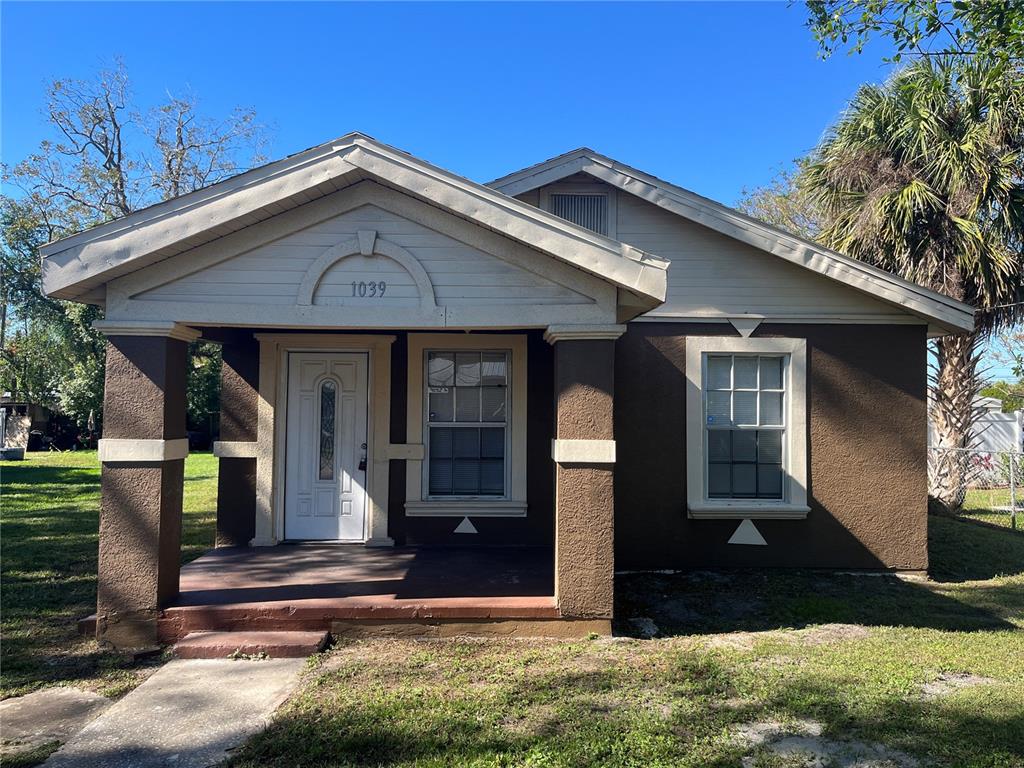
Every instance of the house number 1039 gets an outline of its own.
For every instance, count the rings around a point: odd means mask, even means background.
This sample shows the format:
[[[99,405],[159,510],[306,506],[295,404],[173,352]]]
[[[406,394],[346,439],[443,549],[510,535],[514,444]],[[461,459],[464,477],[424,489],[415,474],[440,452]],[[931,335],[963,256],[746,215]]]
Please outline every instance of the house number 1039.
[[[386,281],[352,281],[352,297],[383,297],[386,291],[387,285]]]

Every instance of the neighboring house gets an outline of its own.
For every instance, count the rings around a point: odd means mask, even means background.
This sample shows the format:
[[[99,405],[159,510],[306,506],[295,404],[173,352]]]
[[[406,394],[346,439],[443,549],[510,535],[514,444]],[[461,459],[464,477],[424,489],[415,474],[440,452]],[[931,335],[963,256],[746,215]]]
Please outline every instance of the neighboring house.
[[[268,554],[297,565],[309,549],[275,546],[291,540],[416,547],[412,567],[454,545],[480,547],[477,600],[416,607],[386,583],[366,593],[397,592],[402,608],[391,613],[345,603],[346,619],[486,622],[537,619],[562,632],[607,631],[613,610],[613,570],[788,566],[923,571],[926,567],[926,338],[971,329],[972,308],[774,228],[584,148],[481,186],[360,134],[353,134],[45,246],[42,272],[48,296],[104,305],[107,318],[97,325],[108,335],[97,634],[118,646],[152,639],[163,607],[177,604],[187,341],[200,336],[224,344],[217,543],[250,548],[231,552],[236,568]],[[535,602],[487,602],[488,568],[515,548],[549,553],[550,587]],[[376,549],[367,578],[381,578],[396,550]],[[318,556],[324,569],[357,553],[342,546]],[[441,567],[432,596],[451,595]],[[303,584],[319,596],[337,585]],[[318,604],[322,621],[342,615]]]

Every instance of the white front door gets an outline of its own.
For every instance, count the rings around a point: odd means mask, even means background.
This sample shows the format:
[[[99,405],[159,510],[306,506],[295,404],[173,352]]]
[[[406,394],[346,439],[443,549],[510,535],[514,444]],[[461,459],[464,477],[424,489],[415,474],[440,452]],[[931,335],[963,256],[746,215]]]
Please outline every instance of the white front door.
[[[367,354],[363,353],[294,352],[289,354],[285,498],[285,538],[295,540],[366,541]]]

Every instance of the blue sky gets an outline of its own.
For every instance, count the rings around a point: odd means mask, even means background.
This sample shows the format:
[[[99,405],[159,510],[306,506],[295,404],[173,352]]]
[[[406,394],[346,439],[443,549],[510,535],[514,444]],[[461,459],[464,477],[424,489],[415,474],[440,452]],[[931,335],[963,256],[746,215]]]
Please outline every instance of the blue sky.
[[[35,149],[47,131],[43,114],[45,85],[57,78],[88,78],[119,56],[125,61],[139,106],[150,107],[168,93],[193,92],[209,116],[225,115],[236,106],[252,107],[271,130],[270,158],[284,156],[356,129],[477,181],[487,181],[583,144],[723,203],[734,204],[746,189],[766,183],[781,168],[813,147],[861,83],[883,80],[890,69],[882,60],[890,51],[877,42],[858,55],[839,54],[820,61],[800,2],[568,3],[33,3],[4,1],[0,6],[0,55],[2,124],[0,158],[11,164]]]
[[[119,55],[124,59],[141,104],[189,89],[201,98],[206,112],[223,115],[236,105],[251,106],[273,130],[272,157],[283,156],[355,129],[482,182],[583,144],[725,203],[734,203],[743,189],[766,182],[779,167],[810,149],[860,83],[884,78],[883,49],[819,61],[800,3],[515,4],[41,3],[2,3],[2,155],[10,163],[34,149],[45,131],[42,94],[46,83],[58,77],[87,77]]]

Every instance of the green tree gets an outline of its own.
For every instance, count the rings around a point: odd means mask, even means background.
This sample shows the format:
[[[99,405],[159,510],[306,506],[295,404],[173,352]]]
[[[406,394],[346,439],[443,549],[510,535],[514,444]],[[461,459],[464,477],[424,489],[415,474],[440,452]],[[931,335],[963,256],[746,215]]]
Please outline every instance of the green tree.
[[[994,332],[1018,322],[1024,314],[1024,160],[1024,80],[1018,68],[991,65],[982,59],[923,59],[895,74],[882,86],[863,86],[813,155],[800,182],[823,212],[826,221],[819,238],[828,246],[977,307],[975,332],[966,335],[941,337],[934,342],[935,361],[931,389],[931,417],[939,448],[969,449],[971,428],[978,415],[973,402],[982,385],[979,369],[981,344]],[[963,475],[951,465],[933,470],[930,482],[932,496],[947,507],[956,508],[962,495]]]
[[[889,38],[897,50],[890,61],[900,61],[903,55],[917,57],[944,56],[977,57],[1007,61],[1024,59],[1024,5],[1018,0],[959,0],[955,2],[941,2],[937,0],[811,0],[805,4],[808,14],[807,25],[818,42],[823,56],[828,57],[839,47],[848,47],[853,52],[859,52],[875,34]]]
[[[104,338],[90,326],[102,315],[98,307],[48,299],[41,293],[38,245],[125,215],[153,203],[212,184],[262,162],[265,133],[251,110],[239,109],[220,121],[201,116],[195,96],[170,97],[149,111],[136,107],[125,68],[120,63],[87,81],[65,79],[54,82],[47,90],[46,112],[52,135],[41,142],[38,150],[13,166],[4,166],[4,181],[18,193],[0,197],[3,255],[0,324],[0,385],[30,399],[56,404],[82,426],[91,414],[101,416],[105,347]],[[202,347],[202,366],[190,366],[190,382],[202,368],[206,385],[188,388],[202,403],[190,403],[190,412],[205,412],[212,402],[208,384],[219,375],[219,355]]]
[[[802,237],[813,240],[817,238],[822,226],[822,214],[813,198],[798,182],[807,162],[805,158],[795,162],[793,167],[780,170],[767,185],[751,189],[744,189],[737,208],[748,215]]]

